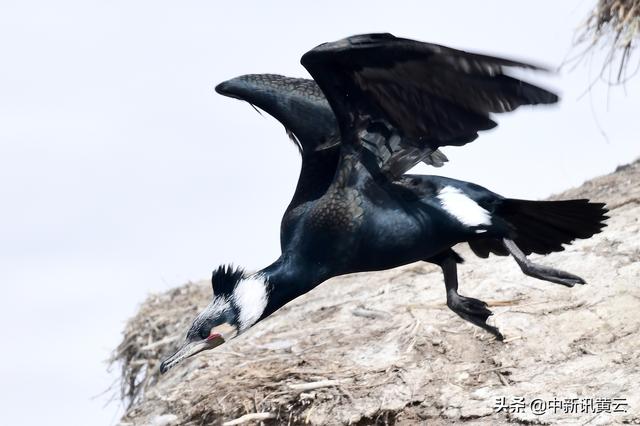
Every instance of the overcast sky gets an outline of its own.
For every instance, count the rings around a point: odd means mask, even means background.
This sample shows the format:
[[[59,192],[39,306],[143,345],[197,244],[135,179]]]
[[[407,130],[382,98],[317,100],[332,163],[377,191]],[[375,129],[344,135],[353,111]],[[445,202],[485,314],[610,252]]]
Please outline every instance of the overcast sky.
[[[217,264],[231,261],[252,268],[264,267],[279,255],[279,220],[296,184],[299,156],[276,120],[258,115],[246,104],[214,94],[214,84],[240,74],[266,72],[306,77],[298,58],[319,43],[363,32],[380,32],[543,63],[556,67],[568,52],[574,32],[594,1],[478,2],[298,1],[278,2],[252,1],[55,1],[3,0],[0,4],[0,278],[4,292],[0,300],[1,341],[0,362],[0,424],[76,424],[111,425],[117,418],[117,403],[103,408],[108,397],[98,395],[114,381],[103,362],[118,342],[125,322],[147,294],[206,277]],[[476,182],[509,197],[540,198],[609,171],[639,156],[640,77],[623,90],[597,85],[591,93],[581,97],[598,70],[597,59],[560,76],[522,74],[563,94],[559,107],[523,109],[498,119],[500,126],[467,147],[445,150],[452,163],[434,173]]]

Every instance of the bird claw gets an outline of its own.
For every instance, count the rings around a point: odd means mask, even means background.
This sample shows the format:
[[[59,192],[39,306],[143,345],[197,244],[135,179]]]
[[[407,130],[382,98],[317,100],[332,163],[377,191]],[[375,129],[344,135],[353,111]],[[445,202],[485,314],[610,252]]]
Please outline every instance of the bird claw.
[[[447,301],[448,307],[462,318],[482,328],[495,336],[496,339],[500,341],[504,340],[504,336],[500,332],[498,328],[487,324],[487,320],[493,313],[487,308],[487,304],[480,300],[474,298],[461,296],[457,294],[450,294]]]

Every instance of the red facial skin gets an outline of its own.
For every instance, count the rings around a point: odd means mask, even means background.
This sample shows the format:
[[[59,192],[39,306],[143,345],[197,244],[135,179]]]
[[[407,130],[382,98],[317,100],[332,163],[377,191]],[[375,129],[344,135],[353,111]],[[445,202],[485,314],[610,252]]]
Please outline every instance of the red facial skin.
[[[221,338],[222,337],[221,334],[215,333],[213,333],[209,335],[206,340],[209,341],[217,338]]]

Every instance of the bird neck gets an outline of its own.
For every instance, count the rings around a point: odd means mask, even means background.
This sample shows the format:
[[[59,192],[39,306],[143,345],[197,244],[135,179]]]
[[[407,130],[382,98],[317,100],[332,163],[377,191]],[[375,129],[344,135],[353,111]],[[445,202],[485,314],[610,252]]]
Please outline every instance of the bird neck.
[[[311,290],[325,280],[320,269],[316,267],[307,267],[304,263],[299,261],[296,256],[284,254],[270,266],[260,271],[268,283],[268,301],[262,316],[260,319],[264,319],[289,302]]]

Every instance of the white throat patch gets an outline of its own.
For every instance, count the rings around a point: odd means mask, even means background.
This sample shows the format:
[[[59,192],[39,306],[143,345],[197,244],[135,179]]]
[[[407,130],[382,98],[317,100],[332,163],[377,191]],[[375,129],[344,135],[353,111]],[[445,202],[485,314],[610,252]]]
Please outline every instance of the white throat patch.
[[[463,193],[460,189],[451,186],[447,186],[439,191],[438,196],[442,206],[446,211],[464,225],[468,226],[491,225],[491,217],[490,213],[479,205],[473,200]]]
[[[268,300],[267,282],[261,274],[255,274],[247,278],[241,280],[236,286],[232,294],[232,298],[239,311],[239,324],[240,332],[244,331],[253,325],[262,315],[266,307]]]

